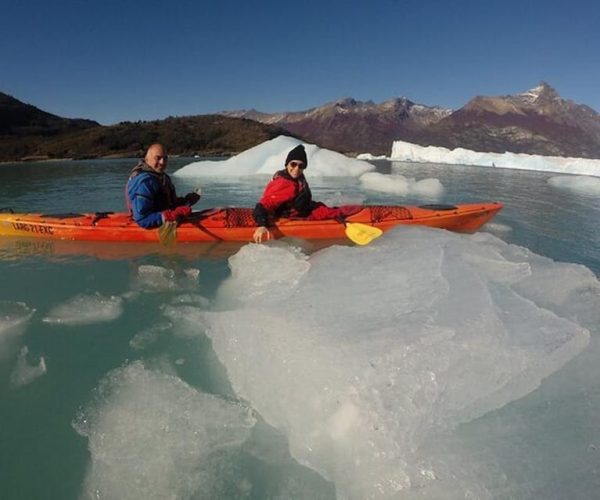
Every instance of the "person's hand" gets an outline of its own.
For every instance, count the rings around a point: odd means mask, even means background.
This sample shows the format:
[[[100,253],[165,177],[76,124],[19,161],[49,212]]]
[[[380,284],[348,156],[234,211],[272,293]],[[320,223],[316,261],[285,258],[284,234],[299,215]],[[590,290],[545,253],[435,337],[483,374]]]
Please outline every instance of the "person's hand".
[[[257,243],[261,243],[266,234],[266,239],[269,240],[271,236],[271,234],[267,228],[263,226],[259,226],[255,231],[253,235],[253,241]]]
[[[164,222],[178,222],[182,219],[186,217],[190,216],[192,211],[190,207],[186,205],[183,205],[171,210],[166,210],[161,213]]]
[[[187,194],[186,194],[184,198],[189,206],[193,205],[199,201],[201,196],[200,197],[200,193],[196,192],[191,192]]]

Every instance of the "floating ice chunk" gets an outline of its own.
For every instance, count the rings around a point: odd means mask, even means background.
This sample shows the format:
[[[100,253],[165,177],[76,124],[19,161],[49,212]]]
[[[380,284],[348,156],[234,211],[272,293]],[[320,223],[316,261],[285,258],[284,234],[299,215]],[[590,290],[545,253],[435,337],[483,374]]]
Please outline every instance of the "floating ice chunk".
[[[181,304],[194,305],[201,308],[208,309],[210,306],[210,300],[198,294],[183,294],[173,298],[171,301],[172,304]]]
[[[27,359],[28,353],[28,349],[25,345],[21,350],[15,367],[11,373],[10,378],[10,382],[13,387],[19,387],[30,383],[37,378],[45,374],[47,371],[44,357],[42,356],[37,364],[30,365]]]
[[[593,195],[600,195],[600,178],[588,176],[575,176],[570,175],[566,176],[553,176],[548,179],[548,184],[559,189],[566,189],[584,194]]]
[[[585,301],[589,324],[600,322],[600,285],[591,272],[580,266],[557,264],[488,234],[468,236],[420,227],[398,227],[366,247],[331,247],[302,260],[295,249],[249,245],[230,260],[232,275],[223,286],[222,305],[236,308],[203,313],[206,331],[236,393],[252,404],[268,422],[288,436],[292,456],[334,482],[339,496],[350,498],[387,498],[414,486],[422,487],[437,477],[456,477],[451,468],[461,463],[460,451],[455,460],[438,461],[451,469],[417,469],[412,465],[424,442],[435,442],[435,436],[452,432],[457,426],[524,396],[586,347],[590,332],[578,323],[578,301]],[[420,454],[422,460],[435,462],[435,457]],[[566,287],[557,293],[556,281]],[[426,451],[435,454],[435,446]]]
[[[15,353],[17,349],[17,339],[22,334],[31,318],[35,312],[35,309],[31,309],[23,302],[0,301],[0,361],[11,358]]]
[[[505,224],[494,222],[488,222],[483,226],[482,231],[488,232],[493,234],[501,238],[512,232],[512,228]]]
[[[43,320],[47,323],[73,326],[78,325],[84,325],[112,321],[118,318],[123,313],[123,298],[114,296],[106,297],[98,293],[92,294],[80,294],[60,305],[53,308]]]
[[[366,204],[364,203],[367,198],[364,193],[355,193],[351,195],[339,191],[322,197],[318,200],[329,206],[358,205]]]
[[[240,301],[250,301],[258,295],[266,295],[277,298],[286,296],[291,289],[310,268],[308,257],[297,248],[282,244],[275,243],[271,246],[252,244],[246,245],[236,254],[229,259],[232,276],[220,289],[220,301],[226,301],[227,297]],[[257,269],[261,269],[264,271],[256,273]]]
[[[137,333],[130,341],[129,344],[133,349],[139,350],[143,349],[157,341],[162,334],[172,328],[172,323],[168,322],[163,322]]]
[[[203,331],[205,327],[204,322],[204,309],[190,305],[181,305],[177,306],[166,306],[163,311],[164,316],[170,319],[173,323],[177,323],[174,333],[177,336],[181,338],[198,338],[199,332]]]
[[[388,157],[384,155],[380,155],[376,156],[371,154],[372,153],[360,153],[362,154],[358,154],[356,158],[359,160],[364,160],[368,161],[377,160],[386,160],[390,159]]]
[[[35,312],[35,309],[31,309],[24,303],[20,302],[0,301],[0,338],[3,336],[11,336],[21,334],[26,324]]]
[[[185,269],[177,273],[173,270],[159,266],[151,265],[139,265],[136,278],[134,285],[135,288],[144,291],[153,291],[192,290],[198,287],[198,282],[200,271],[199,269]]]
[[[139,361],[107,374],[96,393],[96,399],[74,420],[73,425],[79,434],[88,438],[91,461],[87,471],[81,498],[134,499],[201,498],[243,497],[247,486],[235,476],[235,470],[231,465],[255,423],[255,419],[247,408],[195,390],[177,377],[146,369]]]
[[[224,161],[200,161],[187,165],[176,171],[173,175],[179,177],[201,177],[226,178],[256,175],[271,175],[283,168],[287,154],[293,148],[299,144],[305,144],[308,161],[308,167],[305,172],[306,177],[319,176],[347,176],[356,177],[376,168],[372,165],[366,162],[347,157],[339,153],[310,144],[304,143],[295,138],[284,136],[278,136]]]
[[[424,196],[430,198],[438,198],[443,194],[444,190],[443,186],[439,180],[434,178],[425,179],[418,181],[398,174],[388,175],[374,172],[370,172],[362,175],[359,179],[363,188],[375,191],[403,196],[414,195]]]

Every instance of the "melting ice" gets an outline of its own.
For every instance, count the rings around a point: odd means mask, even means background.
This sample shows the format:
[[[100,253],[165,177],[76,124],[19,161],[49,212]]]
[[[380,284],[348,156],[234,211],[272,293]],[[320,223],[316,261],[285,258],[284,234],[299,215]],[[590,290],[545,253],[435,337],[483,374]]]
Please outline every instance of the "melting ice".
[[[67,325],[71,326],[92,324],[102,322],[109,322],[119,317],[123,311],[123,299],[116,296],[106,297],[98,293],[92,294],[79,294],[63,303],[54,307],[42,320],[47,323]]]
[[[225,161],[200,161],[187,165],[176,171],[173,175],[179,177],[215,177],[236,178],[254,175],[271,175],[284,167],[285,158],[290,150],[299,144],[305,144],[308,161],[308,167],[305,173],[308,178],[312,176],[358,176],[376,168],[367,162],[349,158],[339,153],[302,142],[297,139],[285,136],[278,136],[241,153]]]
[[[47,371],[45,360],[43,355],[36,364],[30,364],[27,358],[29,352],[27,346],[24,346],[21,350],[18,357],[16,365],[10,375],[10,382],[13,387],[19,387],[30,383],[37,378],[45,374]]]
[[[243,497],[247,486],[236,478],[235,457],[256,422],[248,408],[196,390],[174,375],[145,367],[141,362],[134,362],[107,375],[96,392],[95,398],[73,423],[80,435],[87,436],[91,459],[81,497],[92,499],[142,499]]]
[[[18,338],[23,333],[36,309],[31,309],[25,304],[21,302],[0,301],[0,362],[12,357],[18,347]]]
[[[137,275],[135,279],[134,288],[141,291],[152,291],[156,292],[160,291],[179,290],[192,290],[197,288],[200,270],[191,268],[175,270],[153,265],[140,265],[137,269]]]
[[[400,175],[387,175],[375,172],[370,172],[362,175],[359,179],[362,187],[365,189],[403,196],[413,195],[427,198],[438,199],[443,195],[444,189],[440,181],[434,178],[417,180]]]
[[[570,190],[584,194],[595,196],[600,195],[600,178],[585,176],[554,176],[548,179],[548,184],[557,188]]]
[[[502,153],[480,152],[459,148],[451,150],[443,147],[433,146],[422,146],[402,141],[394,141],[391,154],[390,161],[405,161],[450,164],[470,165],[554,172],[578,175],[600,176],[600,159],[593,159],[562,157],[522,154],[508,152]],[[369,159],[369,155],[361,155],[361,158]]]
[[[418,180],[407,178],[401,175],[386,175],[373,172],[375,166],[362,160],[350,158],[339,153],[310,144],[303,143],[295,138],[280,136],[254,147],[225,161],[200,161],[184,166],[173,174],[179,177],[210,177],[214,179],[222,178],[227,179],[261,175],[271,175],[283,168],[287,153],[298,144],[305,144],[309,166],[305,173],[307,179],[323,177],[344,177],[357,178],[364,189],[405,196],[410,195],[423,196],[436,199],[443,194],[443,187],[438,179],[426,179]],[[346,199],[332,200],[323,200],[332,205],[340,205],[346,203],[358,203],[355,199],[350,200]]]
[[[437,488],[464,498],[466,490],[486,498],[486,481],[503,476],[485,456],[469,457],[448,437],[460,426],[525,395],[585,348],[590,339],[589,327],[600,320],[600,285],[592,272],[581,266],[557,263],[483,233],[467,236],[427,228],[399,227],[366,247],[332,247],[308,257],[297,249],[280,244],[274,246],[246,245],[230,261],[232,275],[219,292],[218,305],[223,310],[201,313],[214,348],[237,395],[252,404],[269,424],[286,434],[292,456],[334,483],[339,498],[391,498],[409,492],[426,497]],[[466,477],[470,483],[466,489],[457,484]]]

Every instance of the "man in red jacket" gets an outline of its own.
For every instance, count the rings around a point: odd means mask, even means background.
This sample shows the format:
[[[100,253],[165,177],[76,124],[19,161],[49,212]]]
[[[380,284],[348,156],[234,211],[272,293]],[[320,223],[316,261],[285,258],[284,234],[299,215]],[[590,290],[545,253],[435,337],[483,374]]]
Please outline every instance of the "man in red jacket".
[[[313,201],[311,192],[307,181],[304,175],[304,171],[308,165],[308,159],[303,145],[298,145],[289,152],[285,161],[285,169],[276,172],[271,180],[267,185],[261,198],[255,207],[253,214],[254,219],[258,226],[254,233],[253,238],[255,242],[260,243],[265,238],[270,239],[271,234],[267,227],[280,217],[301,217],[310,220],[317,220],[330,219],[351,214],[359,210],[355,207],[328,207],[322,203]]]

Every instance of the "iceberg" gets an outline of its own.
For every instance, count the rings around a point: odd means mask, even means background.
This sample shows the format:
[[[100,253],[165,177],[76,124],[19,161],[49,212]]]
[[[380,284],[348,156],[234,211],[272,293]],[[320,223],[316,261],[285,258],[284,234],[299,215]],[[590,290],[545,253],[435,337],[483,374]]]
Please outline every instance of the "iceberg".
[[[492,457],[466,452],[451,439],[459,427],[524,396],[586,348],[590,339],[589,325],[597,325],[600,318],[600,284],[591,271],[581,266],[557,263],[483,232],[468,236],[421,227],[403,227],[394,229],[367,247],[331,247],[308,256],[290,245],[246,245],[230,259],[231,275],[218,292],[216,311],[199,311],[192,322],[205,330],[236,394],[255,408],[266,422],[287,436],[292,457],[334,483],[339,498],[390,498],[413,492],[423,498],[436,489],[464,491],[457,481],[470,480],[469,491],[483,490],[501,476]],[[583,326],[580,310],[589,311]]]
[[[507,152],[503,153],[479,152],[461,148],[451,150],[443,147],[431,146],[426,147],[403,141],[393,141],[390,161],[404,161],[448,164],[471,165],[485,167],[492,167],[553,172],[557,173],[592,176],[600,176],[600,159],[591,159],[535,155]]]
[[[221,161],[199,161],[186,165],[174,172],[173,176],[181,178],[209,177],[214,179],[221,178],[227,179],[258,175],[271,175],[282,169],[288,152],[299,144],[304,144],[308,159],[308,167],[305,174],[309,180],[312,176],[335,177],[344,176],[357,177],[366,172],[375,170],[375,166],[363,161],[349,158],[342,154],[310,144],[288,136],[278,136],[228,159]]]

